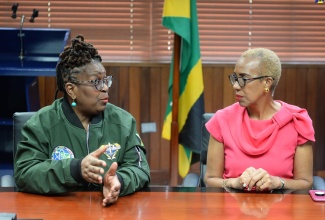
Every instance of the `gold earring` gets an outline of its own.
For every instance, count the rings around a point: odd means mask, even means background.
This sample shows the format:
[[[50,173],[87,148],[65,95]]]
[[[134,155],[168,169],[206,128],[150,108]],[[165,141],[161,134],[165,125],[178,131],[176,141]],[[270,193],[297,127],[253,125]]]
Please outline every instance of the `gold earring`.
[[[265,92],[269,92],[269,88],[267,87],[265,87],[264,90]]]

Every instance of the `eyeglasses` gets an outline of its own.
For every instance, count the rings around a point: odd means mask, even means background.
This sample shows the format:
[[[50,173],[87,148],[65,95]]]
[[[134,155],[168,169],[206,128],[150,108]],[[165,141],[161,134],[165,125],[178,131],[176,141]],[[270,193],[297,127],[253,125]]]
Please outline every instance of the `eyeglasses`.
[[[228,76],[228,77],[230,81],[230,82],[233,86],[237,81],[240,87],[244,87],[246,85],[247,81],[252,81],[258,79],[260,79],[266,77],[272,77],[270,76],[261,76],[250,78],[244,78],[247,76],[237,77],[236,73],[234,73]],[[273,77],[272,78],[273,80]]]
[[[95,88],[99,91],[101,91],[104,87],[105,84],[108,88],[110,88],[112,84],[112,81],[113,77],[111,76],[107,76],[109,77],[106,77],[101,80],[98,79],[94,80],[81,81],[73,79],[72,78],[71,82],[74,83],[82,85],[95,86]]]

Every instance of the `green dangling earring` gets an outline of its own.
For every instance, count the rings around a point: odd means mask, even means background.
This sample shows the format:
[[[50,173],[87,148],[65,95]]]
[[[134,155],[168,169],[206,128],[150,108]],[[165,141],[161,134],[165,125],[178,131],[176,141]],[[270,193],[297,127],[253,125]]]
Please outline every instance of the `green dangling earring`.
[[[71,104],[72,107],[75,107],[77,104],[73,98],[73,102]]]

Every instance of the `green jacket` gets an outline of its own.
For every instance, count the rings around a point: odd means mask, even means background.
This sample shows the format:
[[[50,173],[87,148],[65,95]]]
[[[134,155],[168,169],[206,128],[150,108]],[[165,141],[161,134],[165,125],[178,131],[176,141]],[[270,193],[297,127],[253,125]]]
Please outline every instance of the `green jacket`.
[[[107,165],[104,169],[107,171],[112,163],[116,161],[118,165],[117,175],[122,185],[121,192],[121,196],[132,193],[148,185],[150,181],[150,172],[148,163],[145,155],[146,151],[136,129],[136,122],[132,115],[120,108],[109,103],[104,112],[93,118],[91,123],[87,132],[67,101],[63,98],[54,101],[52,105],[43,108],[36,113],[24,126],[22,130],[23,140],[18,144],[15,159],[14,172],[16,184],[21,191],[33,193],[46,194],[55,194],[73,191],[96,190],[101,190],[102,186],[88,183],[82,178],[81,171],[81,160],[90,153],[94,151],[103,145],[110,145],[109,149],[99,158],[106,161]]]

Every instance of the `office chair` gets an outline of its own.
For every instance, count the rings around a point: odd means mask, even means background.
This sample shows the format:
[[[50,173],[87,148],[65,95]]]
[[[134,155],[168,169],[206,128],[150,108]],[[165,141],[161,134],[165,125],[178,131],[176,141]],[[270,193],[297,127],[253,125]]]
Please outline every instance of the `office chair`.
[[[201,142],[200,163],[200,173],[199,177],[196,173],[190,173],[186,175],[183,181],[182,185],[186,187],[195,187],[199,186],[200,187],[204,187],[206,186],[204,182],[204,177],[206,170],[207,155],[207,151],[210,135],[205,126],[205,125],[210,119],[213,115],[213,113],[205,113],[202,115],[201,132]]]
[[[15,157],[16,149],[17,149],[17,145],[22,138],[21,131],[21,130],[23,126],[35,113],[36,112],[17,112],[13,114],[13,158]],[[5,175],[1,177],[0,187],[14,187],[15,185],[14,177],[10,175]]]
[[[208,131],[206,129],[205,124],[210,120],[213,115],[213,113],[205,113],[202,115],[201,134],[201,143],[200,164],[200,176],[195,173],[191,173],[187,174],[183,180],[182,185],[182,186],[187,187],[205,187],[204,178],[206,170],[207,155],[207,151],[210,135]],[[325,190],[325,181],[322,177],[318,176],[313,176],[313,182],[312,189],[319,190]]]

